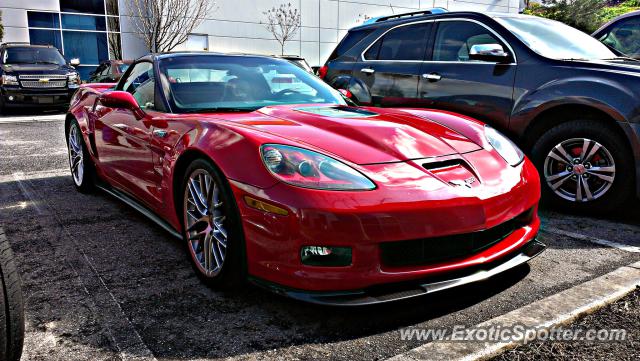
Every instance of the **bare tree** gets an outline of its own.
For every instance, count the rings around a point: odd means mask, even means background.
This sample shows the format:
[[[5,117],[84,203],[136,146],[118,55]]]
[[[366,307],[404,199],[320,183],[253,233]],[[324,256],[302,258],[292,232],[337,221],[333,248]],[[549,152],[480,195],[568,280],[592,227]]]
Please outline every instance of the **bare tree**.
[[[300,28],[301,15],[298,9],[292,7],[291,3],[286,4],[281,4],[278,8],[275,7],[262,13],[267,17],[265,27],[273,36],[277,40],[281,47],[281,55],[284,55],[284,46],[286,42],[292,39]]]
[[[4,30],[2,22],[2,11],[0,11],[0,41],[2,40],[3,36]]]
[[[128,0],[127,5],[139,37],[143,40],[151,52],[166,52],[187,41],[189,35],[195,28],[201,24],[207,14],[215,9],[215,1],[211,0]]]

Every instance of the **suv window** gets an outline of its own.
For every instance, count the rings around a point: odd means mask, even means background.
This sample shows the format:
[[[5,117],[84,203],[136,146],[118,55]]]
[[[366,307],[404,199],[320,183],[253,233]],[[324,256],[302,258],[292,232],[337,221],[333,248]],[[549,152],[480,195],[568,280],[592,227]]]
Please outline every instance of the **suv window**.
[[[478,24],[467,21],[443,21],[439,23],[434,45],[433,56],[433,61],[469,61],[469,51],[473,45],[486,44],[502,44],[488,29]]]
[[[429,23],[416,24],[399,27],[388,32],[368,49],[364,55],[365,60],[410,60],[419,61],[424,60],[426,46],[425,35],[430,25]]]
[[[364,29],[360,30],[355,30],[349,31],[330,56],[328,60],[332,60],[337,58],[341,56],[349,50],[363,39],[373,31],[373,29]]]
[[[34,47],[24,46],[26,47],[7,47],[3,55],[2,63],[7,64],[29,64],[40,63],[47,64],[64,65],[66,64],[65,60],[56,48]]]
[[[619,51],[624,54],[632,57],[636,57],[640,56],[640,17],[630,17],[619,21],[609,28],[605,33],[600,36],[599,40],[605,44]]]
[[[131,72],[123,84],[122,89],[123,90],[132,94],[142,109],[154,109],[155,81],[152,64],[148,62],[142,62],[135,65]]]

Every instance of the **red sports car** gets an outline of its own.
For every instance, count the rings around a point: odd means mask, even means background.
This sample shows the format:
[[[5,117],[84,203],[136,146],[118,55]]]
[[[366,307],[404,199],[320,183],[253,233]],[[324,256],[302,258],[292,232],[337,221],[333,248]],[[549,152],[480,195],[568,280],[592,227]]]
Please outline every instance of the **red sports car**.
[[[546,247],[535,240],[540,224],[536,209],[541,189],[536,169],[515,145],[497,131],[473,119],[446,112],[425,110],[364,108],[351,106],[341,93],[286,60],[262,56],[176,53],[145,56],[131,65],[118,84],[85,84],[74,96],[66,122],[70,167],[75,185],[82,193],[98,186],[141,212],[184,241],[197,274],[209,285],[231,288],[248,280],[282,294],[315,303],[338,305],[359,305],[412,297],[484,279],[528,261]]]

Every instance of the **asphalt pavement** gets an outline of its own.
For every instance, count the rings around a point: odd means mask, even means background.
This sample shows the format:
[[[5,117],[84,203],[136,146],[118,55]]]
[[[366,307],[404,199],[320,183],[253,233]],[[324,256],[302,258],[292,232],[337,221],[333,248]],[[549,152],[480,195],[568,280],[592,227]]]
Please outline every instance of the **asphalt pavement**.
[[[75,192],[68,170],[62,116],[44,122],[29,120],[12,122],[7,118],[0,118],[0,221],[13,247],[23,282],[27,325],[23,360],[109,360],[132,359],[148,360],[235,359],[313,360],[317,359],[356,360],[385,359],[419,346],[421,341],[401,341],[399,329],[410,326],[423,327],[472,326],[639,260],[640,254],[633,247],[640,247],[640,201],[630,201],[628,208],[602,218],[569,215],[542,209],[543,227],[540,238],[549,248],[529,264],[488,281],[408,301],[355,309],[319,307],[283,298],[250,286],[242,291],[227,293],[211,290],[200,283],[192,271],[182,244],[132,209],[104,193],[85,195]]]

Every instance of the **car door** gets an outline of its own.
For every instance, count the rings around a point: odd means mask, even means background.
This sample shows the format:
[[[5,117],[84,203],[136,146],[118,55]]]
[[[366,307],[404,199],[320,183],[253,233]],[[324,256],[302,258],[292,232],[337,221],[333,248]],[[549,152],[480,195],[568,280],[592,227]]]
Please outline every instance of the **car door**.
[[[350,88],[356,89],[360,87],[369,91],[355,92],[365,99],[357,99],[360,104],[379,106],[414,106],[417,100],[417,90],[422,62],[425,56],[427,37],[431,28],[432,21],[404,24],[389,30],[377,39],[360,55],[360,59],[355,65],[353,73],[355,84],[350,84]]]
[[[508,127],[513,101],[513,90],[516,68],[515,55],[510,47],[498,34],[482,23],[468,19],[443,19],[435,22],[430,42],[431,46],[430,58],[422,64],[418,95],[425,106],[457,112],[491,123],[504,130]],[[505,62],[470,60],[469,55],[472,45],[499,44],[509,55]]]
[[[110,182],[155,209],[159,206],[155,191],[157,187],[157,177],[155,176],[152,152],[150,146],[153,129],[153,117],[162,115],[154,110],[155,88],[155,80],[152,62],[143,61],[137,63],[124,81],[120,82],[116,89],[131,93],[146,116],[141,118],[129,109],[119,108],[110,108],[102,106],[98,100],[94,114],[97,118],[95,122],[96,134],[95,140],[101,168]]]

